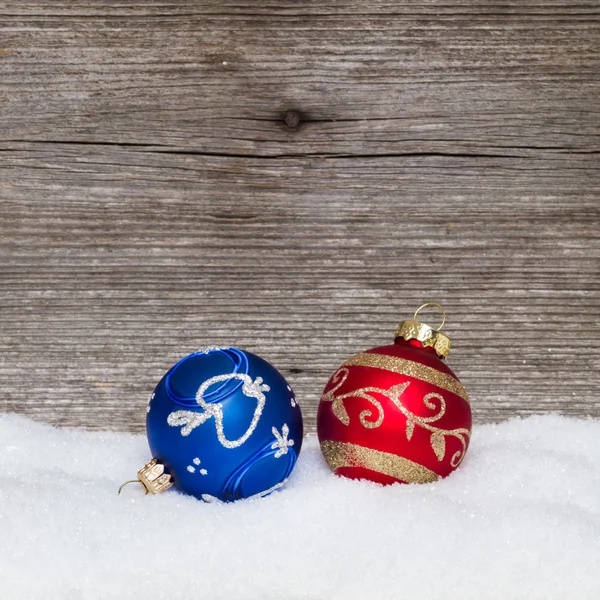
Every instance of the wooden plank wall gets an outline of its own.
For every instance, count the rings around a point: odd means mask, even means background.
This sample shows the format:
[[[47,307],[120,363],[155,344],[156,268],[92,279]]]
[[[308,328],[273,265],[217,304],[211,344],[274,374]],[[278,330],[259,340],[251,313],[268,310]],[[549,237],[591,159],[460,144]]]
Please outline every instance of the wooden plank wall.
[[[66,2],[57,1],[0,1],[0,408],[62,425],[129,430],[143,429],[146,399],[163,372],[178,358],[206,344],[236,345],[260,354],[277,365],[295,388],[311,431],[321,389],[337,365],[353,352],[389,342],[396,325],[426,299],[444,304],[454,345],[449,361],[470,392],[477,422],[550,411],[600,417],[600,6],[597,1],[379,1],[213,0],[189,2],[171,0]]]

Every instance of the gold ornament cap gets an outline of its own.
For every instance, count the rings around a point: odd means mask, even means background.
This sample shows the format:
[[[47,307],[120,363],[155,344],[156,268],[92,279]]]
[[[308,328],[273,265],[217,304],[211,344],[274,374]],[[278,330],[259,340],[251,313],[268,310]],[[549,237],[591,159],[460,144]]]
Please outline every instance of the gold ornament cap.
[[[419,307],[415,312],[412,320],[406,320],[401,322],[398,327],[395,334],[395,339],[401,338],[407,341],[414,339],[418,341],[425,347],[432,347],[440,358],[444,359],[448,356],[451,345],[451,340],[447,335],[441,332],[446,320],[446,314],[442,306],[435,302],[427,302]],[[418,312],[429,306],[433,306],[439,308],[442,314],[442,324],[436,329],[417,320]]]
[[[134,480],[127,481],[120,486],[118,493],[120,494],[123,488],[130,483],[140,483],[145,490],[144,494],[156,494],[164,492],[172,486],[171,475],[165,473],[164,465],[154,458],[139,469],[137,474],[138,478]]]

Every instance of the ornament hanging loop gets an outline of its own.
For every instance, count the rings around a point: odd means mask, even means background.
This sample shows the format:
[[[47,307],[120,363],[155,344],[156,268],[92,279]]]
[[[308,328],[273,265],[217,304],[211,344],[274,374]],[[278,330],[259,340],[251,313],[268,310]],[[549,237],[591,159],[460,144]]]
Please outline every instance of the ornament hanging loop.
[[[441,331],[446,321],[446,314],[444,308],[439,304],[435,302],[428,302],[421,305],[415,312],[413,318],[414,321],[417,321],[417,317],[419,312],[423,309],[427,307],[432,306],[439,308],[442,314],[442,322],[440,326],[436,328],[436,331]]]
[[[120,486],[118,490],[118,494],[120,495],[123,488],[127,485],[132,483],[136,483],[141,484],[144,490],[144,495],[147,495],[149,492],[145,485],[138,479],[134,479],[136,480],[130,480],[125,482]]]

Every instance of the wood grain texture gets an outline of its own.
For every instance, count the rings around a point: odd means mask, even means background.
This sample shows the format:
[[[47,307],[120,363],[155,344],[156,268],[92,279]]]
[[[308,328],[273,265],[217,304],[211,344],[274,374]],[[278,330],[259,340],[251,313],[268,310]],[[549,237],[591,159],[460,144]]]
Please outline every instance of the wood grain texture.
[[[265,356],[290,380],[302,404],[308,430],[313,431],[319,393],[332,372],[349,354],[389,342],[397,323],[430,298],[445,304],[454,345],[449,362],[469,390],[477,422],[547,411],[600,417],[600,12],[598,2],[333,2],[179,2],[168,0],[141,2],[0,2],[0,408],[63,425],[130,430],[143,429],[147,397],[162,374],[176,359],[205,344],[236,345]]]

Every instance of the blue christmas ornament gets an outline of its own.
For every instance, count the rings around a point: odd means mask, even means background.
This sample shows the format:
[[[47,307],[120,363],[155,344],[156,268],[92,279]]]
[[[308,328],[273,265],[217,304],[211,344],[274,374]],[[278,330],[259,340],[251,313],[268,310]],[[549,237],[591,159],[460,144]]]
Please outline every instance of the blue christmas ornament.
[[[302,445],[303,429],[301,412],[292,390],[282,375],[269,363],[256,355],[234,348],[207,347],[182,359],[167,372],[156,387],[150,399],[146,423],[148,441],[154,459],[138,472],[138,478],[148,492],[156,492],[173,485],[181,491],[207,501],[218,499],[224,501],[266,495],[285,484],[295,464]]]

